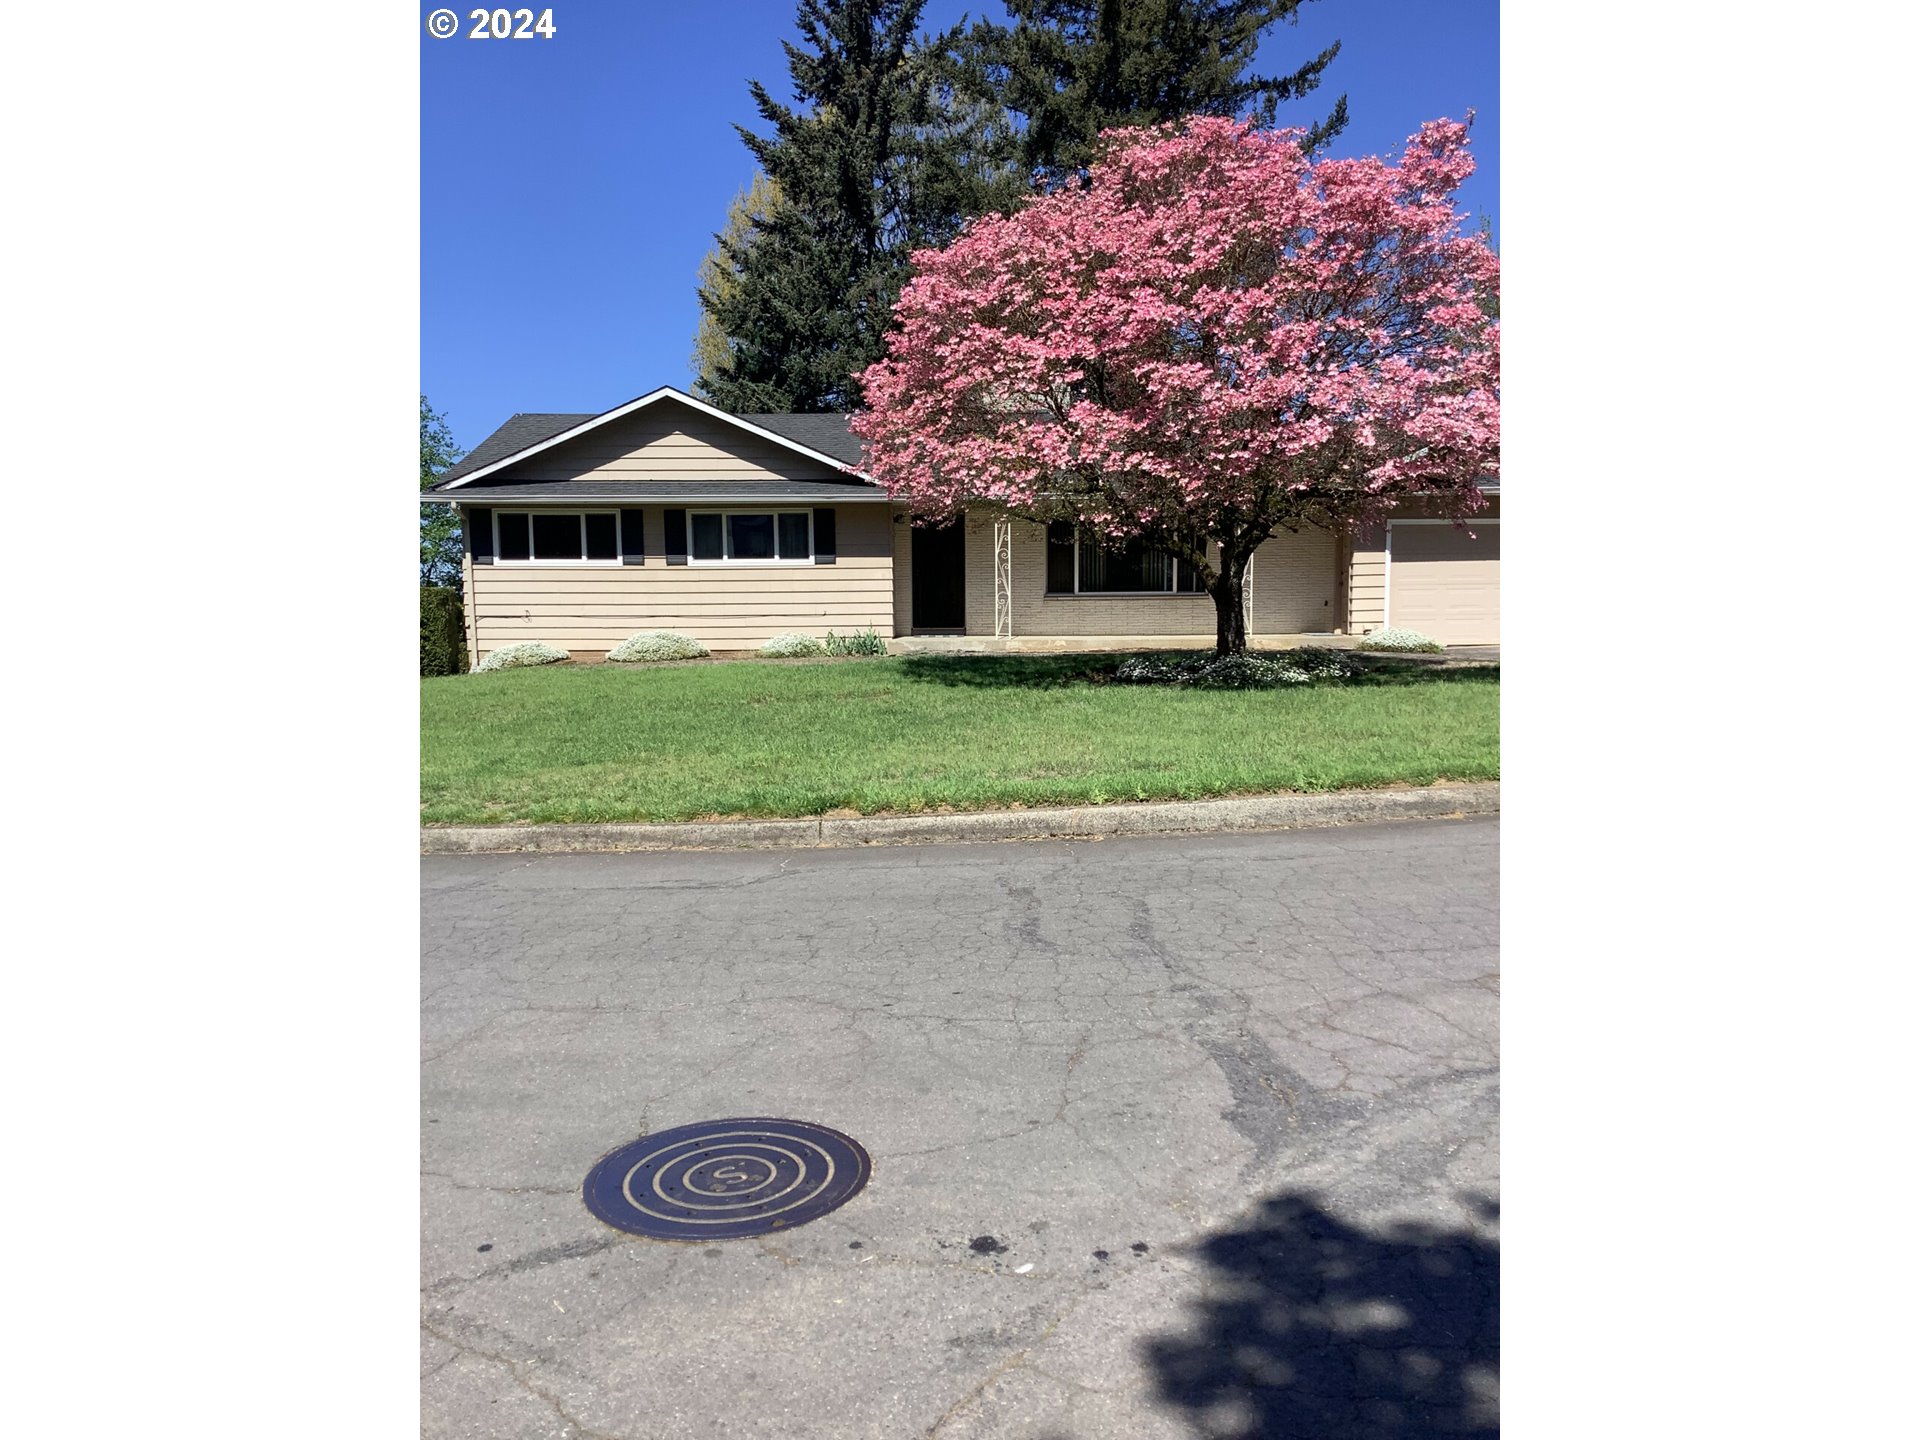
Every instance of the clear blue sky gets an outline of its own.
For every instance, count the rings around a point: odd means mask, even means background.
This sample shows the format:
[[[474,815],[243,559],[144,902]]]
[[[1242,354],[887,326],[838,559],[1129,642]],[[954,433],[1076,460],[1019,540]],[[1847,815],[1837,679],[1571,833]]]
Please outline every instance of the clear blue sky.
[[[709,0],[697,5],[564,0],[554,6],[555,40],[483,41],[429,38],[422,23],[422,391],[448,418],[459,444],[470,449],[515,411],[600,411],[664,383],[689,388],[688,356],[697,322],[696,271],[731,200],[753,171],[732,124],[758,125],[745,82],[758,77],[780,98],[788,97],[782,40],[794,36],[792,0]],[[1352,115],[1336,154],[1392,153],[1422,120],[1478,111],[1473,138],[1480,165],[1463,202],[1498,225],[1498,8],[1496,0],[1314,0],[1297,27],[1276,26],[1262,48],[1263,71],[1285,72],[1338,37],[1344,44],[1319,93],[1281,116],[1305,124],[1344,89]],[[922,26],[936,29],[967,13],[1004,18],[999,4],[929,0]]]

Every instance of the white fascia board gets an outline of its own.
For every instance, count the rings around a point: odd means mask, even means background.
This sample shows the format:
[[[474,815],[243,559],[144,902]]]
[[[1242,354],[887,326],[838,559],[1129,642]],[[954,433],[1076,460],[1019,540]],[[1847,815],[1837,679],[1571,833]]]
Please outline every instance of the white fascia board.
[[[664,386],[472,472],[451,483],[446,490],[452,491],[513,464],[584,434],[602,425],[635,412],[663,399],[672,398],[711,418],[726,422],[759,437],[863,480],[870,479],[864,473],[831,456],[735,416],[670,386]]]

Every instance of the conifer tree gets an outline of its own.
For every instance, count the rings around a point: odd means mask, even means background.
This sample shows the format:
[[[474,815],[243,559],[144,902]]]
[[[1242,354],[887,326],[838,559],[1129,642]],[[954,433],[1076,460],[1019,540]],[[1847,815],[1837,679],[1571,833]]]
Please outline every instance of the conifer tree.
[[[697,389],[722,408],[741,412],[853,410],[861,403],[859,375],[880,356],[913,250],[948,243],[971,217],[1014,209],[1035,187],[1083,172],[1101,129],[1194,114],[1251,115],[1270,124],[1280,103],[1311,93],[1339,49],[1337,43],[1282,78],[1247,74],[1263,33],[1295,16],[1303,0],[1006,0],[1011,27],[984,22],[917,37],[924,0],[799,0],[799,43],[784,44],[795,104],[781,104],[757,80],[748,87],[769,134],[736,127],[780,203],[742,219],[738,202],[703,269]],[[1344,95],[1306,137],[1315,146],[1345,125]]]
[[[860,401],[855,376],[881,355],[887,325],[913,249],[942,242],[1006,190],[1011,168],[980,136],[1002,115],[970,98],[955,101],[953,55],[961,40],[960,26],[924,40],[914,32],[925,0],[800,0],[797,22],[802,44],[785,44],[795,106],[780,104],[758,80],[748,87],[770,135],[739,127],[742,139],[781,200],[742,237],[718,236],[719,265],[731,282],[702,286],[702,311],[727,341],[730,356],[702,374],[698,387],[716,404],[733,412],[848,410]]]
[[[1083,173],[1095,152],[1097,136],[1105,128],[1148,124],[1195,114],[1236,117],[1248,113],[1263,127],[1274,124],[1278,105],[1314,92],[1340,47],[1336,42],[1285,76],[1247,74],[1263,35],[1278,23],[1296,23],[1303,0],[1005,0],[1012,26],[977,22],[963,45],[972,86],[1024,120],[1018,154],[1024,169],[1054,182]],[[1304,144],[1314,149],[1343,130],[1348,114],[1343,94],[1323,119],[1309,126]]]
[[[738,289],[739,267],[728,259],[729,247],[738,254],[751,240],[755,223],[769,218],[778,202],[778,187],[762,172],[756,171],[748,187],[738,193],[728,209],[726,224],[716,236],[716,244],[702,260],[698,273],[700,292],[712,294],[722,304]],[[712,310],[703,307],[689,365],[697,385],[702,385],[732,359],[732,343]]]
[[[452,587],[460,585],[462,545],[460,524],[452,504],[422,502],[420,508],[420,584]],[[440,481],[447,470],[465,454],[457,445],[444,413],[433,411],[425,395],[419,397],[420,464],[419,487],[423,492]]]

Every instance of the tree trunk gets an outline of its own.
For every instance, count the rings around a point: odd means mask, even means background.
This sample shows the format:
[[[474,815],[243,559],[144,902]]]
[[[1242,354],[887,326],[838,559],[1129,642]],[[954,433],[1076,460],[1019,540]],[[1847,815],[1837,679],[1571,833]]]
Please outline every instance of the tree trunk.
[[[1209,590],[1216,608],[1216,654],[1222,657],[1246,653],[1247,645],[1245,594],[1244,585],[1248,556],[1223,556],[1220,571]]]

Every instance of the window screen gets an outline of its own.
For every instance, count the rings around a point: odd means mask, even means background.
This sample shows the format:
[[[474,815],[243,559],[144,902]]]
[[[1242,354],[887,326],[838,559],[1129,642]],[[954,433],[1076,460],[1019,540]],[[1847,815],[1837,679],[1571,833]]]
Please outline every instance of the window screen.
[[[778,526],[779,558],[786,560],[811,558],[810,533],[810,516],[804,512],[779,514],[777,518]]]
[[[694,560],[735,562],[804,561],[813,558],[812,515],[807,511],[790,512],[693,512],[690,516],[692,530],[691,555]]]
[[[586,558],[594,560],[613,560],[619,558],[618,518],[615,514],[594,512],[584,515],[586,539]]]
[[[529,516],[524,513],[501,513],[497,516],[499,540],[499,560],[524,560],[531,558],[529,531]]]
[[[690,517],[691,527],[692,558],[699,560],[718,560],[724,558],[722,516],[710,513],[695,513]]]
[[[775,546],[774,517],[770,514],[735,514],[727,517],[729,528],[729,557],[736,560],[765,560],[775,558]]]
[[[500,512],[497,516],[499,543],[498,560],[545,562],[616,561],[620,559],[618,516],[611,512],[537,511],[533,512]]]
[[[1057,521],[1047,527],[1047,593],[1199,593],[1203,590],[1192,565],[1138,540],[1103,542],[1084,530],[1078,533],[1078,546],[1072,523]]]
[[[1072,594],[1075,588],[1074,576],[1075,556],[1073,525],[1066,521],[1056,521],[1049,524],[1047,532],[1047,553],[1046,592]]]
[[[537,560],[578,560],[582,558],[581,516],[576,513],[554,514],[536,513],[532,516],[533,558]]]
[[[1151,549],[1138,539],[1101,546],[1083,538],[1080,548],[1080,590],[1084,592],[1164,592],[1173,589],[1174,558],[1162,551]]]

